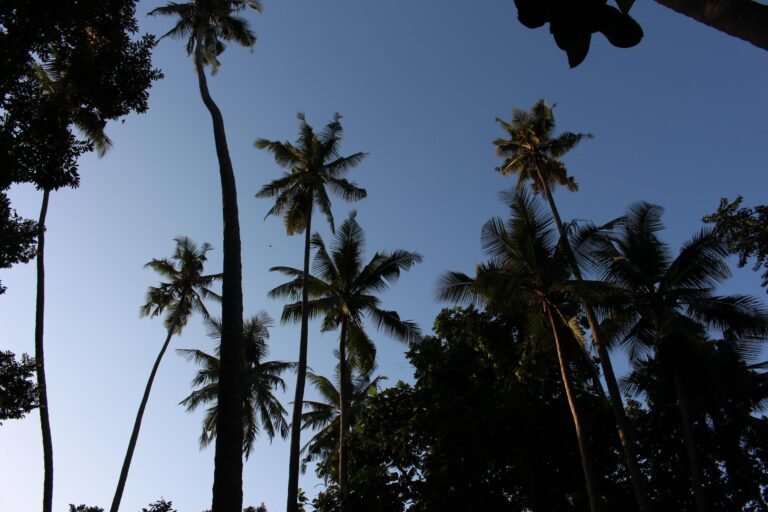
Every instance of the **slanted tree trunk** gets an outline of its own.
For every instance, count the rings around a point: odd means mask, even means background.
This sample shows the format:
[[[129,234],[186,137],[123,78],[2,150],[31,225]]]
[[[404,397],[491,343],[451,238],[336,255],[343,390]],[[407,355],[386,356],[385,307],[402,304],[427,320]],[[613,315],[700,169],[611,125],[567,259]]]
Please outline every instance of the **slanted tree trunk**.
[[[704,492],[703,485],[701,479],[702,471],[699,462],[694,438],[692,428],[692,424],[690,414],[690,408],[687,394],[683,386],[679,371],[676,369],[674,374],[675,386],[678,402],[678,407],[680,414],[682,431],[686,448],[688,463],[692,486],[697,512],[708,512],[709,508]]]
[[[309,314],[308,307],[309,297],[308,282],[310,261],[312,201],[310,201],[306,211],[305,239],[302,294],[302,312],[300,338],[300,349],[297,373],[297,381],[292,416],[288,487],[286,512],[298,512],[298,488],[300,461],[300,442],[301,422],[307,367],[308,339],[308,324]]]
[[[581,419],[576,403],[569,375],[557,324],[552,312],[551,305],[544,304],[545,313],[548,317],[555,343],[561,376],[565,390],[568,403],[572,417],[578,444],[582,467],[584,475],[589,502],[591,512],[597,512],[600,508],[599,495],[593,465],[593,459],[587,436],[584,431]]]
[[[348,492],[348,474],[347,469],[348,465],[347,452],[345,441],[349,423],[349,371],[346,353],[347,321],[345,316],[342,321],[340,334],[339,349],[340,368],[339,373],[339,420],[339,463],[338,467],[339,475],[340,501],[340,512],[346,512],[346,504]]]
[[[46,219],[49,200],[50,190],[44,188],[42,203],[38,223],[38,235],[36,260],[37,278],[35,325],[35,353],[36,369],[39,398],[39,411],[42,435],[44,464],[43,501],[42,512],[52,512],[53,484],[53,459],[52,436],[51,432],[44,359],[44,319],[45,285],[44,249],[45,243]]]
[[[162,359],[168,347],[179,320],[181,308],[178,308],[175,314],[165,340],[157,357],[150,373],[136,417],[121,471],[113,500],[110,508],[110,512],[118,512],[128,475],[139,434],[144,413],[155,377]]]
[[[727,34],[751,43],[761,49],[768,50],[768,6],[751,0],[656,0],[657,3],[689,17]]]
[[[222,114],[209,92],[202,57],[202,34],[197,34],[195,62],[201,99],[211,115],[221,183],[223,228],[222,325],[218,398],[217,433],[215,445],[214,475],[212,505],[212,512],[242,512],[242,449],[243,337],[243,307],[241,245],[235,176],[229,153]]]
[[[639,512],[650,512],[652,508],[646,487],[646,481],[640,470],[632,439],[627,427],[626,415],[623,402],[606,344],[592,306],[586,301],[582,301],[591,333],[593,342],[597,350],[601,366],[603,370],[617,431],[624,456],[624,460],[630,477],[636,502]],[[539,163],[535,161],[538,179],[551,210],[560,236],[565,238],[565,229],[548,183],[544,180]],[[568,244],[569,255],[574,269],[574,276],[577,281],[582,281],[582,275]]]

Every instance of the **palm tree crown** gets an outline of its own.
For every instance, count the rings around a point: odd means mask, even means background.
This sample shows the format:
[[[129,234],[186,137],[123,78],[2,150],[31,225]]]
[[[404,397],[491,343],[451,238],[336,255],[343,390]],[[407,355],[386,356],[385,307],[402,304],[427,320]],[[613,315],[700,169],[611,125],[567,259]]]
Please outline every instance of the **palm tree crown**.
[[[558,160],[585,138],[592,138],[590,134],[564,132],[557,136],[553,135],[555,124],[553,110],[543,98],[535,104],[529,112],[513,108],[513,122],[507,122],[497,118],[497,121],[508,134],[508,139],[499,138],[494,141],[497,151],[497,155],[505,159],[503,165],[496,170],[505,175],[518,174],[518,189],[523,187],[527,181],[531,181],[534,192],[539,193],[551,188],[552,184],[565,186],[571,191],[576,191],[578,186],[573,177],[568,175],[565,166]]]
[[[360,152],[344,157],[339,155],[339,146],[344,131],[340,122],[341,116],[337,113],[329,124],[318,135],[308,123],[302,113],[297,116],[301,123],[297,146],[291,143],[259,139],[254,143],[257,148],[269,151],[275,159],[276,163],[290,172],[266,185],[255,196],[259,198],[275,198],[275,203],[266,215],[284,215],[285,226],[289,235],[303,232],[307,225],[311,211],[316,203],[325,215],[333,232],[335,228],[330,199],[326,190],[326,186],[349,202],[366,198],[366,191],[342,177],[351,169],[359,164],[367,154]]]
[[[613,316],[606,325],[614,332],[620,342],[628,346],[632,357],[651,349],[658,349],[666,342],[673,343],[676,335],[700,323],[742,337],[745,343],[753,336],[766,334],[766,317],[761,303],[752,297],[740,295],[719,296],[714,293],[715,287],[731,276],[727,263],[728,251],[724,243],[710,230],[704,229],[683,244],[677,256],[673,257],[669,247],[656,236],[663,227],[661,220],[663,208],[647,203],[638,203],[631,207],[616,236],[602,239],[602,243],[593,254],[599,268],[603,269],[603,278],[627,290],[632,298],[627,307]]]
[[[311,429],[316,431],[315,435],[302,447],[302,452],[306,453],[303,464],[320,459],[325,460],[329,474],[336,475],[340,425],[340,413],[341,409],[340,392],[339,367],[337,367],[336,383],[323,376],[309,373],[308,378],[320,395],[321,401],[305,401],[304,403],[308,410],[302,414],[302,430]],[[350,379],[350,396],[348,400],[350,412],[349,425],[354,426],[355,418],[364,405],[367,398],[378,391],[379,385],[386,377],[380,376],[373,378],[371,372],[359,372]]]
[[[269,352],[266,342],[272,320],[265,312],[244,321],[244,343],[245,357],[243,415],[243,452],[247,459],[251,452],[256,438],[262,428],[271,441],[277,434],[284,439],[288,433],[288,424],[285,418],[286,411],[274,395],[272,390],[279,389],[285,392],[285,383],[281,377],[283,372],[295,366],[293,363],[278,361],[264,361]],[[188,360],[193,361],[202,367],[198,372],[192,382],[196,389],[180,403],[190,412],[205,404],[213,404],[206,410],[200,442],[202,448],[208,445],[216,438],[216,417],[218,413],[217,399],[220,362],[219,358],[220,346],[216,346],[215,356],[200,350],[178,349]],[[219,320],[209,319],[209,337],[220,340],[221,336],[221,324]]]
[[[203,267],[207,259],[207,253],[212,247],[206,242],[199,248],[187,236],[175,239],[177,245],[174,254],[171,258],[153,259],[144,266],[155,271],[168,281],[157,287],[150,287],[146,295],[146,302],[140,309],[141,316],[155,317],[166,311],[165,326],[174,334],[179,334],[184,327],[193,312],[200,312],[206,320],[210,315],[203,301],[207,299],[221,300],[219,296],[210,290],[211,285],[223,276],[219,274],[203,275]]]
[[[203,65],[210,65],[214,74],[220,65],[218,57],[226,47],[224,41],[231,41],[245,47],[252,47],[256,41],[256,36],[251,30],[247,20],[233,13],[249,8],[261,12],[261,3],[257,0],[198,0],[186,3],[171,2],[167,5],[152,10],[148,15],[169,15],[178,17],[177,24],[160,38],[169,37],[180,39],[187,39],[186,50],[189,56],[199,49]]]
[[[338,329],[345,319],[349,324],[349,328],[359,332],[363,330],[364,317],[368,316],[380,330],[400,341],[411,342],[420,340],[420,331],[414,322],[401,320],[397,312],[382,309],[380,299],[373,293],[383,291],[397,281],[402,271],[407,270],[422,259],[418,253],[401,250],[390,252],[377,252],[366,265],[362,262],[365,245],[365,235],[353,212],[340,227],[329,251],[321,236],[316,233],[312,238],[312,244],[316,251],[313,267],[316,275],[309,275],[307,281],[311,299],[307,307],[310,317],[323,316],[322,330],[327,331]],[[288,297],[298,301],[304,282],[304,273],[298,269],[283,266],[270,268],[295,279],[270,291],[269,296],[273,298]],[[302,302],[296,302],[285,306],[281,320],[288,322],[300,320],[302,311]]]

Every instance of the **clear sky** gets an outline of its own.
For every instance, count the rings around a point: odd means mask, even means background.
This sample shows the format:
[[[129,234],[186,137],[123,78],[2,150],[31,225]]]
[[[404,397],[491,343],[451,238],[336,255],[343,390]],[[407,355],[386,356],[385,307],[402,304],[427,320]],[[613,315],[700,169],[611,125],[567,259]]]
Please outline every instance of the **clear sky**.
[[[238,184],[242,232],[246,315],[263,309],[278,319],[283,304],[266,298],[266,291],[283,281],[266,270],[273,265],[301,266],[302,237],[287,237],[279,218],[263,219],[271,203],[253,198],[255,191],[281,173],[269,156],[253,148],[256,137],[295,141],[300,111],[319,129],[340,111],[346,132],[342,152],[368,151],[371,155],[349,175],[369,191],[369,198],[353,206],[335,199],[334,211],[339,223],[353,207],[368,236],[369,251],[401,248],[420,252],[425,259],[383,297],[385,306],[419,322],[427,333],[441,305],[433,299],[436,280],[446,270],[470,271],[482,257],[479,241],[481,225],[492,216],[507,214],[496,194],[514,182],[497,174],[492,140],[503,133],[493,119],[511,117],[512,107],[528,108],[541,97],[555,103],[558,128],[595,134],[565,158],[580,185],[579,193],[557,192],[563,217],[604,221],[619,215],[634,201],[645,200],[665,206],[666,238],[675,247],[700,228],[700,218],[716,208],[720,197],[743,194],[747,204],[766,203],[765,142],[768,138],[768,54],[650,2],[637,2],[633,14],[645,29],[645,39],[636,49],[616,50],[597,34],[586,62],[573,71],[545,28],[534,32],[519,25],[512,0],[455,1],[265,0],[263,15],[248,14],[260,39],[253,52],[231,46],[222,57],[223,67],[209,85],[224,114]],[[46,349],[55,467],[54,510],[63,512],[69,503],[109,506],[145,380],[165,335],[162,322],[137,316],[147,287],[159,281],[143,264],[153,258],[171,256],[178,234],[215,246],[207,270],[218,271],[221,257],[220,191],[210,121],[199,97],[192,63],[177,40],[163,40],[155,52],[155,63],[167,76],[152,89],[150,112],[107,127],[115,147],[103,158],[87,157],[81,161],[82,187],[52,194],[46,248],[47,288]],[[178,403],[188,394],[195,367],[169,350],[154,384],[121,508],[133,512],[163,496],[183,512],[199,512],[210,506],[214,450],[198,450],[201,414],[187,414]],[[0,512],[37,511],[42,496],[42,457],[38,416],[34,414],[0,426]],[[1,273],[9,292],[0,298],[0,349],[33,353],[34,264]],[[282,510],[286,491],[288,441],[260,439],[244,470],[245,503]],[[378,335],[380,373],[392,382],[412,377],[402,345]],[[318,336],[316,323],[311,329],[309,363],[316,372],[330,374],[335,336]],[[272,330],[271,358],[297,360],[298,327],[278,326]],[[199,318],[195,318],[171,347],[212,349]],[[25,216],[36,218],[41,195],[29,186],[10,190],[14,206]],[[738,271],[724,291],[763,295],[757,273]],[[164,34],[173,20],[146,18],[145,13],[162,3],[152,0],[138,4],[141,30]],[[300,481],[311,498],[321,489],[311,470]],[[330,229],[320,221],[317,230],[328,238]],[[291,373],[286,408],[294,392]]]

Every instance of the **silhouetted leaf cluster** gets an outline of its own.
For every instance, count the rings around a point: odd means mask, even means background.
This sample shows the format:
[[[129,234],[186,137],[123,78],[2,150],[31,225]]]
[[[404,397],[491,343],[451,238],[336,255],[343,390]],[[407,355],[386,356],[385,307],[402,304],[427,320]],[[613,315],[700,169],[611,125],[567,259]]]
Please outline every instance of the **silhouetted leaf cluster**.
[[[28,413],[38,407],[38,398],[37,387],[33,379],[35,368],[35,361],[25,354],[23,354],[20,361],[15,360],[15,356],[11,351],[0,352],[0,425],[2,420],[23,418]]]

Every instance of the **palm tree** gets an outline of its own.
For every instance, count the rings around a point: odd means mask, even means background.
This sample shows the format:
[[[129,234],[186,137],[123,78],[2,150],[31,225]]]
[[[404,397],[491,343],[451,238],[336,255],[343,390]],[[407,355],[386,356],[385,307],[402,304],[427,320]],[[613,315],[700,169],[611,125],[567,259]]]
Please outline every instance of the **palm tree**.
[[[556,185],[564,186],[571,191],[579,190],[573,177],[568,174],[565,166],[559,159],[585,138],[592,138],[590,134],[566,132],[554,136],[555,121],[552,109],[545,100],[539,100],[529,112],[514,109],[512,123],[497,119],[510,138],[494,140],[498,156],[504,157],[504,164],[496,170],[505,175],[518,174],[517,190],[529,182],[534,193],[543,195],[548,203],[561,238],[565,238],[566,230],[553,197],[552,188]],[[606,343],[593,308],[589,302],[583,300],[583,306],[605,378],[615,422],[639,512],[647,512],[651,510],[644,477],[639,468],[631,436],[628,430],[624,405]],[[577,280],[582,280],[582,274],[572,254],[574,274]]]
[[[302,414],[302,430],[311,429],[316,431],[315,435],[303,446],[302,453],[307,453],[303,460],[303,464],[319,459],[325,461],[329,475],[341,476],[335,471],[339,468],[338,459],[341,428],[340,369],[340,364],[337,368],[336,385],[330,379],[311,373],[307,377],[320,395],[321,401],[304,401],[305,406],[310,410]],[[367,398],[378,391],[380,382],[387,378],[382,376],[372,378],[373,367],[368,371],[356,372],[350,377],[348,385],[348,427],[353,428],[357,416],[364,405]]]
[[[158,272],[167,281],[161,283],[159,287],[149,287],[146,297],[146,302],[140,309],[140,315],[154,317],[166,313],[164,323],[167,330],[167,335],[150,373],[136,417],[110,511],[114,512],[118,511],[138,437],[145,409],[156,373],[173,335],[180,334],[194,312],[200,312],[204,318],[210,317],[204,303],[204,299],[222,300],[219,296],[210,290],[210,286],[221,279],[221,274],[203,274],[204,264],[207,260],[207,253],[212,247],[206,243],[199,248],[187,237],[176,238],[176,249],[171,259],[153,259],[144,266]]]
[[[289,428],[285,417],[286,411],[273,393],[276,388],[285,391],[285,383],[280,374],[296,365],[292,363],[277,361],[264,361],[269,352],[267,341],[272,320],[266,313],[261,313],[244,321],[245,356],[243,418],[243,453],[247,459],[251,452],[256,438],[262,428],[271,441],[276,435],[286,439]],[[201,367],[191,384],[197,388],[180,403],[190,412],[205,404],[211,404],[206,411],[200,438],[201,447],[208,446],[216,437],[217,398],[220,361],[218,355],[221,347],[217,346],[215,356],[199,350],[185,349],[177,349],[177,351]],[[220,340],[221,336],[221,321],[208,319],[209,337]]]
[[[632,206],[614,239],[602,239],[602,246],[595,252],[595,259],[603,270],[603,278],[631,292],[631,301],[626,309],[620,311],[606,322],[620,342],[630,347],[630,358],[636,359],[637,355],[652,349],[658,357],[665,357],[671,366],[697,510],[703,512],[709,509],[701,480],[701,472],[691,426],[689,401],[682,378],[682,369],[685,364],[685,351],[680,349],[684,342],[699,336],[700,325],[718,329],[743,339],[768,334],[766,314],[761,304],[754,298],[740,295],[716,296],[713,289],[731,275],[727,265],[728,250],[723,241],[711,230],[702,230],[683,245],[678,255],[673,258],[667,245],[656,236],[663,227],[661,220],[662,208],[648,203],[639,203]]]
[[[48,148],[50,161],[37,162],[34,181],[43,194],[37,227],[35,333],[35,355],[44,461],[43,512],[51,512],[53,496],[53,451],[45,369],[44,336],[45,296],[45,245],[46,223],[51,191],[64,187],[78,187],[79,179],[75,164],[77,157],[95,146],[99,156],[103,156],[112,143],[104,132],[105,122],[98,118],[94,112],[86,108],[82,108],[72,96],[72,84],[67,73],[55,69],[62,64],[54,61],[45,64],[33,63],[29,77],[43,93],[43,105],[39,114],[55,127],[52,143]],[[86,137],[85,141],[76,141],[70,130],[70,122]]]
[[[211,116],[221,184],[223,228],[223,256],[221,373],[218,404],[220,408],[217,429],[222,435],[217,436],[216,444],[212,507],[215,512],[240,512],[242,508],[242,404],[243,306],[241,244],[235,175],[229,153],[223,118],[220,110],[210,95],[204,68],[210,66],[214,74],[220,65],[217,57],[225,50],[225,41],[251,48],[257,40],[246,19],[234,14],[248,8],[260,11],[261,6],[258,0],[194,0],[187,3],[172,3],[150,11],[150,15],[168,15],[178,17],[176,25],[163,36],[185,39],[187,55],[193,55],[201,98]]]
[[[514,193],[502,195],[512,209],[512,217],[506,224],[498,218],[489,221],[483,226],[482,237],[483,247],[492,259],[477,266],[475,278],[456,272],[450,272],[442,277],[438,290],[439,299],[458,303],[476,301],[484,302],[491,308],[525,313],[530,319],[532,332],[548,332],[554,342],[564,388],[575,428],[590,507],[593,512],[599,509],[599,497],[590,446],[576,400],[576,390],[568,371],[568,343],[583,342],[583,335],[575,314],[575,301],[579,296],[588,295],[594,298],[606,296],[611,290],[609,286],[596,282],[572,279],[572,259],[565,239],[558,237],[552,226],[552,218],[522,189]],[[576,356],[584,352],[577,350]]]
[[[356,220],[354,211],[340,227],[330,252],[318,233],[313,236],[311,242],[316,251],[314,266],[315,276],[287,266],[271,268],[295,279],[270,291],[269,296],[275,298],[287,297],[297,300],[306,292],[311,298],[305,308],[303,300],[286,306],[282,317],[283,321],[304,320],[304,316],[324,315],[322,329],[326,331],[340,329],[339,346],[340,373],[339,476],[343,509],[347,477],[344,438],[349,426],[347,415],[349,389],[348,347],[351,356],[361,362],[365,370],[372,367],[375,350],[363,327],[364,317],[369,317],[379,329],[401,341],[412,342],[420,339],[419,329],[413,322],[401,320],[397,312],[380,309],[380,301],[373,293],[386,289],[399,278],[401,271],[407,270],[422,260],[419,254],[398,249],[391,253],[377,252],[367,264],[363,265],[363,252],[365,245],[365,235]]]
[[[343,131],[339,113],[318,135],[307,122],[303,114],[298,114],[298,118],[301,122],[297,144],[259,139],[255,143],[255,147],[271,152],[279,166],[289,170],[284,176],[266,185],[255,195],[259,198],[275,198],[275,203],[266,215],[283,215],[287,233],[291,235],[303,232],[305,236],[304,253],[304,274],[309,275],[312,216],[315,205],[324,213],[333,231],[335,231],[330,199],[326,189],[328,187],[347,201],[356,201],[366,197],[366,191],[343,177],[351,169],[359,164],[367,154],[359,152],[345,157],[338,154]],[[307,368],[308,334],[308,319],[307,308],[303,308],[301,320],[300,343],[297,379],[292,417],[291,441],[287,503],[287,512],[297,512],[301,418]],[[309,301],[308,290],[304,287],[301,299],[304,305]]]

